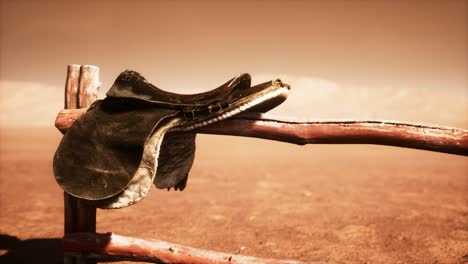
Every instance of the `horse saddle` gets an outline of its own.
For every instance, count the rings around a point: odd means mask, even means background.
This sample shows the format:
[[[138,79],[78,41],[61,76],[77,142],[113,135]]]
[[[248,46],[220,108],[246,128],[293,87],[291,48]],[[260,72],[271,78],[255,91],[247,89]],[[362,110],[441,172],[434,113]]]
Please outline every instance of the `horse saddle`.
[[[157,188],[166,189],[184,190],[189,172],[193,163],[195,152],[195,129],[230,117],[245,111],[265,112],[279,105],[287,98],[290,87],[279,80],[270,81],[252,87],[250,74],[241,74],[215,89],[207,92],[195,94],[177,94],[162,90],[151,84],[137,72],[128,70],[121,73],[107,93],[105,99],[94,102],[82,116],[74,123],[63,137],[54,156],[53,163],[54,176],[59,185],[69,194],[88,201],[100,208],[122,208],[136,203],[145,198],[153,182]]]

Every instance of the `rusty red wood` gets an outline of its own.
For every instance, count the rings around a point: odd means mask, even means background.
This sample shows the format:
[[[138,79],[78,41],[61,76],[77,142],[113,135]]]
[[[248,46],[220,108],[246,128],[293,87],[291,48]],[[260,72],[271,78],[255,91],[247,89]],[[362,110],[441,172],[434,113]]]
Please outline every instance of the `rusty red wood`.
[[[197,129],[197,133],[250,137],[267,139],[303,145],[308,144],[373,144],[394,146],[426,150],[461,155],[468,156],[468,131],[463,129],[439,127],[395,122],[375,121],[324,121],[306,122],[279,120],[265,115],[261,116],[253,114],[245,114],[236,117],[218,122],[208,126]],[[65,110],[59,113],[56,120],[56,127],[62,131],[66,131],[79,116],[84,113],[86,109],[78,109],[74,110]]]
[[[309,144],[372,144],[394,146],[440,152],[468,156],[468,131],[456,128],[440,127],[391,121],[311,121],[307,122],[283,120],[278,120],[267,115],[245,114],[235,118],[215,123],[206,127],[201,128],[196,132],[209,134],[230,135],[268,139],[302,145]]]
[[[72,253],[88,252],[90,256],[111,260],[136,260],[148,262],[159,263],[196,264],[215,264],[228,263],[235,264],[239,263],[248,264],[294,264],[317,263],[324,263],[322,262],[305,262],[290,260],[281,260],[257,258],[253,257],[198,249],[157,240],[151,241],[128,237],[121,236],[109,233],[105,234],[87,233],[73,233],[64,237],[63,244],[66,251]]]
[[[55,126],[62,134],[66,133],[66,132],[71,125],[72,124],[88,109],[84,108],[82,109],[65,109],[59,112],[55,121]]]

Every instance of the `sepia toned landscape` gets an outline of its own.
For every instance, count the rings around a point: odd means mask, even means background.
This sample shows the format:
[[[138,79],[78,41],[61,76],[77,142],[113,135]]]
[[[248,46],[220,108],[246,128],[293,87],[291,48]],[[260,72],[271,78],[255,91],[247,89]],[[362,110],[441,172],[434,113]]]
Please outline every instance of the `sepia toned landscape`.
[[[109,232],[148,239],[157,239],[202,248],[264,257],[297,259],[307,261],[328,261],[332,263],[465,263],[468,259],[468,211],[466,191],[468,187],[468,163],[465,157],[414,150],[377,146],[332,146],[320,145],[298,146],[261,140],[229,137],[200,135],[197,142],[197,157],[189,178],[188,188],[182,192],[166,191],[153,188],[148,197],[135,206],[119,210],[98,210],[97,232]],[[34,129],[2,129],[1,141],[0,227],[3,263],[57,263],[59,259],[60,238],[63,234],[63,193],[53,179],[51,157],[62,135],[52,129]]]
[[[268,114],[290,120],[389,120],[468,129],[468,2],[463,0],[443,1],[332,0],[328,1],[179,1],[64,1],[0,0],[0,263],[62,263],[61,246],[64,224],[63,192],[55,181],[52,170],[52,158],[62,136],[54,126],[55,117],[64,106],[64,88],[67,64],[90,64],[100,67],[100,98],[104,98],[105,94],[119,73],[126,69],[136,70],[159,88],[176,93],[196,93],[213,89],[242,72],[251,73],[253,86],[279,77],[291,87],[289,99]],[[185,190],[181,192],[152,189],[147,197],[136,205],[118,210],[97,210],[97,232],[160,240],[198,248],[266,258],[287,259],[326,263],[468,263],[468,157],[410,149],[370,145],[296,145],[257,139],[226,136],[198,135],[195,161]]]

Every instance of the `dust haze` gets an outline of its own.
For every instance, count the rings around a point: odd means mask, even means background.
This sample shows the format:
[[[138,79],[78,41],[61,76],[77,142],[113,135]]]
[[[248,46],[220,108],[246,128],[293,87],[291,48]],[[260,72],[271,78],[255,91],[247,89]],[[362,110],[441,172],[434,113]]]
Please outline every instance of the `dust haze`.
[[[101,99],[121,70],[132,69],[141,72],[150,82],[163,89],[181,93],[203,92],[216,87],[242,72],[250,72],[255,85],[278,77],[292,86],[290,97],[270,114],[286,118],[317,120],[392,120],[468,128],[468,6],[466,1],[240,1],[225,3],[214,1],[54,1],[0,1],[0,263],[57,263],[60,258],[60,239],[63,234],[63,194],[52,174],[52,156],[62,136],[53,126],[56,115],[63,107],[63,93],[67,64],[93,64],[101,68]],[[169,192],[153,188],[142,202],[128,208],[114,211],[98,210],[97,230],[148,239],[159,239],[195,247],[237,253],[263,257],[346,263],[463,263],[468,262],[468,159],[460,156],[392,147],[365,145],[316,145],[300,146],[250,138],[198,135],[195,163],[183,192]]]

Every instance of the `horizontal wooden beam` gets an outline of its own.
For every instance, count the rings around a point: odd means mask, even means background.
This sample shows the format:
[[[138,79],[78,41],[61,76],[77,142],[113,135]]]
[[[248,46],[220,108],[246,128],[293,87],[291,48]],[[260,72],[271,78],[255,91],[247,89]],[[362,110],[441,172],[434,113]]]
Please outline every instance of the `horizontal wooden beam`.
[[[433,151],[468,156],[468,131],[462,129],[431,126],[398,122],[374,121],[320,121],[306,122],[281,120],[265,115],[251,113],[237,116],[197,129],[196,133],[250,137],[266,139],[303,145],[308,144],[372,144],[394,146]],[[55,122],[57,128],[64,133],[87,109],[68,109],[60,111]]]
[[[142,261],[154,263],[200,264],[224,264],[228,263],[233,264],[239,263],[248,264],[295,264],[318,263],[324,262],[303,262],[291,260],[285,260],[265,259],[213,251],[207,250],[203,250],[156,240],[151,241],[130,237],[126,237],[110,233],[103,234],[93,233],[72,233],[64,236],[63,241],[63,249],[65,254],[70,255],[75,255],[87,254],[87,257],[113,261],[117,260],[136,261]]]

